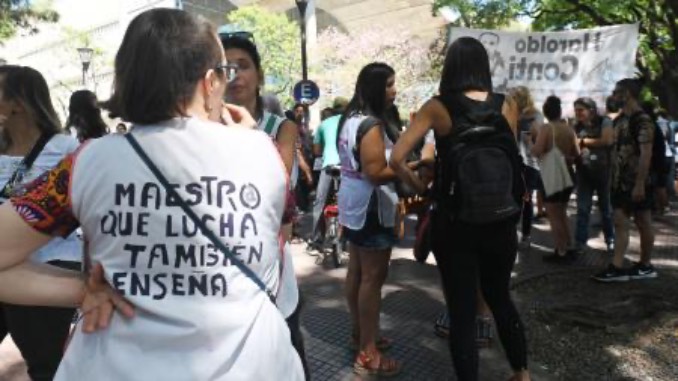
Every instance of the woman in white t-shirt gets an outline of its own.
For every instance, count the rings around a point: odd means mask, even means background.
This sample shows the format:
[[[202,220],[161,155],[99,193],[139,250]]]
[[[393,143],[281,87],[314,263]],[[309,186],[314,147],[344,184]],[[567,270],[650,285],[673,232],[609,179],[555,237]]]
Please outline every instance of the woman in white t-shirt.
[[[289,329],[273,301],[280,285],[281,257],[281,221],[285,207],[287,184],[285,168],[272,141],[265,134],[245,128],[225,128],[240,119],[255,123],[241,108],[223,107],[222,100],[228,80],[233,79],[233,69],[227,62],[212,24],[180,10],[159,8],[144,12],[132,19],[116,57],[114,89],[106,108],[134,125],[130,134],[113,134],[90,142],[0,208],[0,300],[17,303],[74,306],[82,302],[84,282],[77,274],[42,268],[26,262],[30,252],[49,241],[52,236],[63,236],[81,225],[91,261],[102,265],[106,280],[135,307],[135,317],[127,320],[116,314],[106,323],[106,310],[96,310],[107,329],[87,335],[76,330],[54,380],[74,380],[304,380],[301,362],[291,343]],[[208,238],[179,205],[184,204],[216,238]],[[141,157],[140,146],[157,170]],[[167,177],[167,184],[160,181],[157,172]]]
[[[55,166],[63,157],[72,152],[78,147],[78,141],[61,133],[61,125],[51,102],[49,90],[43,76],[33,68],[7,65],[0,67],[0,124],[4,142],[0,155],[0,204],[19,192],[21,187]],[[74,308],[55,308],[22,306],[0,303],[0,342],[10,333],[26,362],[29,376],[34,380],[52,380],[62,356],[63,347],[75,312]],[[76,270],[80,269],[81,243],[74,233],[64,238],[55,238],[30,256],[30,261]]]

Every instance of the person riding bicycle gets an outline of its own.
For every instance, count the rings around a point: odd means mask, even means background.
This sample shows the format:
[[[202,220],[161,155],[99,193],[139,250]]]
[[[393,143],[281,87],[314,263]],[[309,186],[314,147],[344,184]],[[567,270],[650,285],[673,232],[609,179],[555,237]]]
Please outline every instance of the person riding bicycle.
[[[313,150],[316,156],[322,156],[322,168],[316,191],[316,197],[313,205],[311,242],[309,246],[321,247],[324,239],[324,230],[319,229],[319,223],[321,219],[332,184],[332,177],[329,171],[331,168],[339,166],[339,157],[336,145],[336,140],[339,121],[348,103],[347,99],[342,97],[338,97],[334,99],[332,110],[335,115],[328,118],[323,121],[316,132],[314,138]]]

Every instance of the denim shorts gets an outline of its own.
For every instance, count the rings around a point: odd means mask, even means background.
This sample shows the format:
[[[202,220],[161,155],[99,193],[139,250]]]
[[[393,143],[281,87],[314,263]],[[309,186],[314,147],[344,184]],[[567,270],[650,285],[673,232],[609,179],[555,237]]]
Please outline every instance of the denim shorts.
[[[368,212],[363,228],[356,230],[344,227],[343,234],[350,243],[363,248],[383,250],[393,247],[398,242],[393,227],[385,227],[380,225],[378,216],[376,212]]]
[[[396,237],[394,227],[385,227],[381,225],[379,218],[377,204],[377,198],[375,194],[372,194],[369,204],[365,222],[361,229],[356,230],[344,227],[343,234],[346,239],[351,243],[357,246],[364,248],[381,250],[393,247],[398,241]]]

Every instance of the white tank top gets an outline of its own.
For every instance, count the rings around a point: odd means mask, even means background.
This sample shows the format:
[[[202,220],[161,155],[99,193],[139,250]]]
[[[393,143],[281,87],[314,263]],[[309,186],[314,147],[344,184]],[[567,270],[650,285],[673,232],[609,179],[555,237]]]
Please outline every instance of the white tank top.
[[[264,111],[261,119],[258,121],[257,128],[263,131],[271,137],[275,142],[277,139],[278,133],[281,126],[287,119],[271,113],[267,111]],[[294,160],[290,176],[290,186],[294,189],[297,183],[299,175],[299,166],[295,150]]]
[[[107,329],[95,334],[83,335],[78,328],[59,368],[56,380],[140,380],[261,380],[276,379],[303,380],[303,372],[299,358],[291,343],[288,328],[280,312],[264,293],[205,238],[175,204],[122,135],[114,134],[92,142],[80,152],[74,165],[71,184],[73,212],[82,225],[92,260],[103,264],[107,280],[136,306],[136,316],[129,321],[116,314]],[[133,134],[160,170],[228,248],[251,268],[270,289],[278,290],[280,272],[280,224],[285,201],[286,181],[285,169],[270,138],[258,131],[231,128],[190,118],[172,120],[156,126],[136,126]]]
[[[292,252],[289,243],[284,246],[284,257],[283,270],[281,284],[276,303],[284,317],[287,318],[295,311],[299,301],[299,294],[297,281],[294,269]],[[280,127],[287,119],[281,117],[264,110],[263,116],[258,124],[258,129],[263,131],[271,137],[275,141],[277,137]],[[298,167],[296,155],[295,159],[290,177],[290,186],[293,187],[298,177]]]
[[[356,144],[356,138],[359,125],[366,117],[362,115],[356,115],[346,120],[339,134],[338,143],[338,149],[341,165],[341,181],[338,196],[339,223],[351,229],[356,230],[362,229],[365,223],[370,199],[373,192],[376,191],[380,224],[385,227],[395,227],[396,209],[398,198],[394,183],[376,186],[369,181],[358,169],[359,165],[353,154],[353,148]],[[386,162],[390,159],[393,144],[384,132],[385,154]]]

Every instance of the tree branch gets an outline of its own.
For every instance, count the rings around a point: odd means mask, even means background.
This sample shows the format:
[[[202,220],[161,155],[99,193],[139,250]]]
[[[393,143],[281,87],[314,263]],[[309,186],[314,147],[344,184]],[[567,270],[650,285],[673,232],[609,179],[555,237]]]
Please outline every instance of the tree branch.
[[[670,8],[666,8],[663,21],[664,21],[669,29],[671,35],[675,45],[676,41],[678,41],[678,24],[676,21],[678,13],[678,0],[667,0],[667,3],[673,3],[673,5],[670,5]]]
[[[564,0],[568,3],[574,6],[576,10],[581,12],[587,15],[597,24],[603,26],[612,25],[615,23],[612,21],[607,19],[601,14],[588,4],[584,4],[579,0]]]
[[[668,6],[668,8],[672,10],[674,15],[678,14],[678,0],[665,0],[665,2]]]

